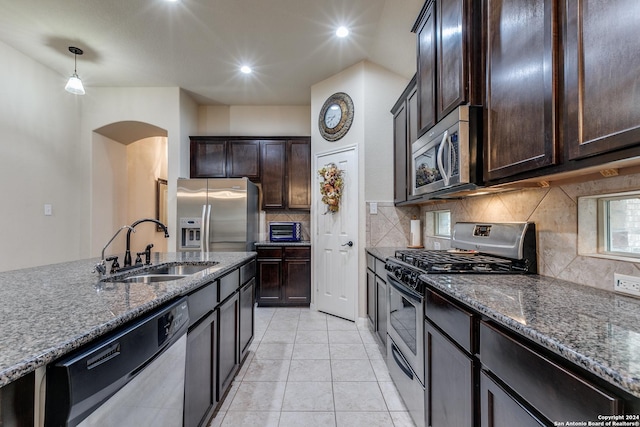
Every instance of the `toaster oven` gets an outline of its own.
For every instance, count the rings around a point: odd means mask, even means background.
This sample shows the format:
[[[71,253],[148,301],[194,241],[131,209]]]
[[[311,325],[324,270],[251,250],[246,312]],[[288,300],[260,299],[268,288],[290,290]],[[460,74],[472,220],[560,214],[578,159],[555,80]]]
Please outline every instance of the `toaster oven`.
[[[269,222],[269,237],[270,241],[275,242],[296,242],[302,240],[302,231],[300,222]]]

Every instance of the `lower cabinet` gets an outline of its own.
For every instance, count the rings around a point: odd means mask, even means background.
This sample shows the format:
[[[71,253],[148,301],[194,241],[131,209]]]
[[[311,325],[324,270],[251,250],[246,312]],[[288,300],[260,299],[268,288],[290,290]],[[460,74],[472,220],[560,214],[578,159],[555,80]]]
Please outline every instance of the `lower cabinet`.
[[[244,360],[254,336],[254,326],[255,278],[251,278],[247,283],[242,286],[239,293],[239,347],[240,361]]]
[[[377,317],[376,308],[376,279],[375,275],[373,271],[367,268],[366,275],[367,299],[367,317],[372,330],[376,331],[376,321]],[[370,255],[367,255],[367,258],[372,257]]]
[[[529,427],[543,427],[546,425],[519,403],[506,391],[489,377],[484,371],[480,374],[481,418],[481,427],[510,427],[514,426]]]
[[[185,377],[184,426],[189,427],[195,427],[205,425],[217,402],[216,393],[216,341],[218,311],[213,311],[192,328],[188,333],[187,338],[186,370]]]
[[[369,320],[372,331],[376,333],[382,344],[386,348],[387,334],[387,295],[388,291],[386,279],[385,261],[366,253],[367,263],[366,277],[367,297],[367,316]]]
[[[383,280],[379,277],[377,275],[375,280],[376,286],[376,305],[377,317],[376,322],[377,326],[376,329],[378,336],[384,347],[386,347],[387,335],[387,299],[388,290],[386,281]]]
[[[257,292],[256,299],[259,306],[266,306],[309,305],[311,298],[311,247],[291,246],[268,247],[257,247],[258,258],[257,263]]]
[[[239,355],[238,351],[239,343],[238,325],[239,303],[239,294],[236,292],[225,302],[218,308],[219,316],[219,320],[218,363],[218,380],[217,395],[220,400],[231,383],[237,371],[239,364]]]

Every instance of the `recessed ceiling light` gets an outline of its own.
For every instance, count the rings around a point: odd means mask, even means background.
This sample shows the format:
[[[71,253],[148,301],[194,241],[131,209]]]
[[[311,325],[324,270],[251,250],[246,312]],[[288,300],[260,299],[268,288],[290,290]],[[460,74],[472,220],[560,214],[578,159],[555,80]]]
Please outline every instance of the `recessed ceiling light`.
[[[347,37],[349,34],[349,29],[343,26],[340,26],[336,31],[336,35],[341,38]]]
[[[241,67],[240,70],[242,73],[249,74],[253,71],[252,70],[249,66],[245,65]]]

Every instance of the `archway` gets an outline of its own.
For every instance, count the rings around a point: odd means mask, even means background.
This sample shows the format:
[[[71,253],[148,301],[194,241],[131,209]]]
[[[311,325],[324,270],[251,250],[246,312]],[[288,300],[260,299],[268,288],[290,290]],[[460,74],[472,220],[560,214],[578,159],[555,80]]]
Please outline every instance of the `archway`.
[[[167,139],[167,131],[151,124],[137,121],[122,121],[103,126],[93,131],[92,146],[91,256],[100,256],[102,249],[117,229],[140,218],[156,218],[157,200],[157,180],[168,178]],[[154,251],[166,252],[168,245],[163,233],[157,232],[155,226],[151,223],[138,226],[131,247],[132,253],[141,252],[149,242],[154,244]],[[125,250],[125,236],[119,236],[107,249],[106,254],[121,254]]]

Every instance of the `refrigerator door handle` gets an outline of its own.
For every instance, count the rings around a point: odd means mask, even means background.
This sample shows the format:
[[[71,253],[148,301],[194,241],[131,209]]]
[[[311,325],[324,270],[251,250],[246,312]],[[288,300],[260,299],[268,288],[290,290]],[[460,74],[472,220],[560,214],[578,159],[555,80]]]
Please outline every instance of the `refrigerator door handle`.
[[[206,251],[210,253],[210,235],[209,237],[211,222],[211,204],[207,205],[207,218],[206,216],[207,231],[205,236],[206,244]]]
[[[202,214],[200,230],[200,243],[201,241],[200,249],[203,253],[205,250],[205,241],[209,240],[206,238],[208,229],[206,219],[207,219],[206,214],[206,209],[207,205],[202,205]]]

